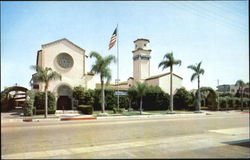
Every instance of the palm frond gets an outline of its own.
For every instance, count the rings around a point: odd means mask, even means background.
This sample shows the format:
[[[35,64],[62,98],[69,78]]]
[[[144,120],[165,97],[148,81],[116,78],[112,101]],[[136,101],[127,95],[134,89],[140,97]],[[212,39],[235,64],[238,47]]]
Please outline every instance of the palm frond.
[[[195,80],[198,76],[197,72],[196,74],[195,72],[191,77],[191,81]]]
[[[112,55],[108,55],[110,56],[105,57],[103,61],[104,61],[104,65],[107,66],[113,61],[114,62],[116,62],[116,57]]]
[[[203,70],[205,69],[200,69],[200,72],[199,73],[203,75],[205,71]]]
[[[166,53],[164,56],[164,58],[171,60],[173,59],[173,52],[168,52],[170,53]]]
[[[92,51],[90,54],[90,58],[94,57],[98,60],[101,60],[102,58],[102,57],[98,52]]]
[[[48,75],[48,80],[54,80],[58,79],[61,80],[62,78],[61,74],[58,73],[54,71],[52,73],[51,71]]]
[[[164,61],[160,62],[160,63],[158,67],[159,69],[162,65],[162,70],[163,70],[171,66],[169,62],[170,61]]]
[[[194,65],[189,65],[187,68],[191,69],[196,72],[197,72],[197,67]]]
[[[181,60],[175,60],[174,59],[173,64],[179,65],[180,67],[181,63]]]

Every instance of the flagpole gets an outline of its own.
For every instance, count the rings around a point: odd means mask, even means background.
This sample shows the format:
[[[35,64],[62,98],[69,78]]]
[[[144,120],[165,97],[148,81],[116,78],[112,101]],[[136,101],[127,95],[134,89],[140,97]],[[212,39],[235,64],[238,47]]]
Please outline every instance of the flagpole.
[[[119,110],[119,35],[118,22],[117,24],[117,94],[118,92],[117,97],[117,107]]]

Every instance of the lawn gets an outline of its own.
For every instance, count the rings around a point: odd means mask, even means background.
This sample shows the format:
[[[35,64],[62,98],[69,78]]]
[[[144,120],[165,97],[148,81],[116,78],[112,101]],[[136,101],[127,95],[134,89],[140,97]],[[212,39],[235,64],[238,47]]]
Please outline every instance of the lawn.
[[[132,111],[128,112],[127,110],[122,113],[118,113],[114,114],[112,110],[106,110],[104,111],[110,115],[108,116],[127,116],[140,115],[140,112],[138,111]],[[156,111],[143,111],[142,115],[163,115],[167,113],[167,110],[160,110]],[[193,113],[193,111],[177,110],[174,112],[177,114],[188,114]],[[94,111],[93,114],[93,116],[98,116],[98,113],[101,113],[101,111]]]

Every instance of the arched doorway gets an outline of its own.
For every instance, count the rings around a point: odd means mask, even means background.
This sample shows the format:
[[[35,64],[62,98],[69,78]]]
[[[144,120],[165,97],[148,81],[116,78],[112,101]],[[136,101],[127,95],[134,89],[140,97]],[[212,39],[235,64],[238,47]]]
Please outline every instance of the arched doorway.
[[[72,101],[71,103],[71,98],[70,98],[67,96],[60,96],[57,101],[57,109],[60,110],[70,110],[71,109],[71,105]]]
[[[57,110],[71,110],[72,108],[72,90],[69,86],[65,85],[60,85],[62,86],[59,86],[57,91],[58,93],[57,106]]]

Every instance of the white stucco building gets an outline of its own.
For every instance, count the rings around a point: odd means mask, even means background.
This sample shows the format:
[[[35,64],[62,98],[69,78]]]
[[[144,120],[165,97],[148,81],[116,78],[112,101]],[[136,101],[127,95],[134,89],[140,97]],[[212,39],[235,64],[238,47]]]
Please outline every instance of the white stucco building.
[[[51,81],[49,84],[48,90],[54,93],[56,97],[57,109],[61,110],[63,106],[65,110],[66,109],[72,109],[73,105],[73,101],[72,92],[73,88],[80,85],[88,89],[94,89],[95,85],[94,74],[87,72],[86,66],[88,57],[85,53],[85,50],[78,46],[73,43],[65,38],[49,43],[42,45],[42,49],[37,52],[37,58],[36,65],[44,68],[49,66],[54,71],[60,73],[62,77],[61,81],[57,80]],[[44,84],[42,83],[33,82],[33,90],[44,91]]]

